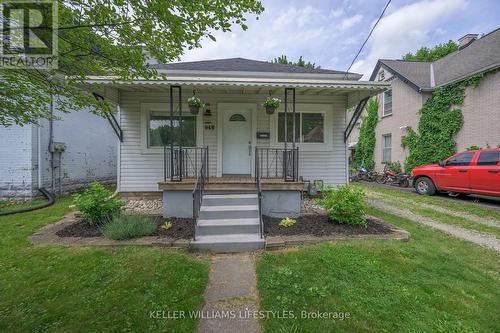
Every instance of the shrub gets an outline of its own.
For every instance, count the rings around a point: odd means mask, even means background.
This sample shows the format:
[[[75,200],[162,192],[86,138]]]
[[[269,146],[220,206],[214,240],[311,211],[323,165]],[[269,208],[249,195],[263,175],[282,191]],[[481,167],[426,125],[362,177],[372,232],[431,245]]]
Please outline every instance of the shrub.
[[[396,162],[388,162],[387,164],[387,168],[392,171],[397,173],[401,173],[402,171],[402,167],[400,162],[398,161]]]
[[[296,220],[292,219],[288,217],[286,217],[280,221],[279,226],[281,226],[287,228],[294,226],[296,224]]]
[[[138,215],[134,215],[116,215],[109,223],[105,224],[102,231],[105,237],[114,240],[121,240],[150,235],[156,230],[156,224],[153,217]]]
[[[360,186],[352,185],[342,185],[335,188],[329,188],[325,196],[321,201],[321,204],[327,209],[332,220],[342,224],[357,225],[368,226],[365,217],[364,218],[366,207],[365,198],[366,196],[364,191]]]
[[[99,224],[104,222],[119,211],[125,204],[124,201],[117,199],[107,199],[112,195],[111,191],[98,182],[92,182],[88,188],[83,193],[75,194],[74,197],[74,203],[82,214],[89,224]]]

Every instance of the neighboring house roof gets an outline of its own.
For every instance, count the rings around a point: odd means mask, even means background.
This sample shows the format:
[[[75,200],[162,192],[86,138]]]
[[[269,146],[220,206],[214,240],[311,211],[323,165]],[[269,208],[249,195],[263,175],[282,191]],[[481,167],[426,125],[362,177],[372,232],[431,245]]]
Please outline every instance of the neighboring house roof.
[[[500,67],[500,27],[479,39],[474,41],[467,46],[442,58],[432,62],[379,59],[377,64],[370,78],[371,82],[375,80],[381,66],[382,66],[417,90],[432,90],[438,87],[459,81],[470,76]]]
[[[151,65],[152,68],[162,70],[200,71],[223,72],[252,72],[275,73],[309,74],[346,74],[346,72],[341,71],[317,68],[314,69],[291,65],[287,65],[263,61],[240,58],[229,58],[227,59],[221,59],[200,61],[172,63],[168,64],[161,64]],[[354,73],[348,73],[352,75],[361,77],[361,75]]]

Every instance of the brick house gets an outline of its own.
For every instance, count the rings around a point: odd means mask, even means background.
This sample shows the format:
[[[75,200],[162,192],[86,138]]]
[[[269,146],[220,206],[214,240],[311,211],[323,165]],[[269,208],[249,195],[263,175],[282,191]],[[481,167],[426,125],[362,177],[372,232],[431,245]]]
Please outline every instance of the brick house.
[[[376,145],[374,153],[375,169],[380,171],[386,162],[399,162],[403,165],[409,151],[401,146],[402,137],[406,134],[409,128],[417,130],[419,119],[419,111],[436,88],[451,84],[480,73],[492,72],[481,80],[479,86],[466,88],[464,104],[461,108],[464,116],[464,126],[456,137],[457,151],[462,150],[473,145],[484,147],[488,146],[495,147],[500,144],[500,72],[496,71],[500,66],[500,28],[478,38],[477,34],[469,34],[459,39],[459,50],[433,62],[427,61],[413,61],[380,59],[374,69],[370,78],[371,81],[382,81],[391,83],[391,89],[376,95],[379,102],[379,121],[376,128]],[[359,129],[354,128],[348,140],[348,147],[354,151],[359,135]]]

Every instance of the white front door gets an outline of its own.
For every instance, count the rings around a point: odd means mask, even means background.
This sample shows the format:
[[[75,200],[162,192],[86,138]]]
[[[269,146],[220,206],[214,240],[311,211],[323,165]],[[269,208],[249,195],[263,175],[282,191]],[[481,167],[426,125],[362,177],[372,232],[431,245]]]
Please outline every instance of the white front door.
[[[252,139],[252,115],[250,110],[224,110],[222,117],[223,117],[222,140],[222,158],[223,162],[222,169],[223,174],[230,174],[247,175],[251,174],[251,169],[252,165],[251,161],[252,151],[251,145]]]

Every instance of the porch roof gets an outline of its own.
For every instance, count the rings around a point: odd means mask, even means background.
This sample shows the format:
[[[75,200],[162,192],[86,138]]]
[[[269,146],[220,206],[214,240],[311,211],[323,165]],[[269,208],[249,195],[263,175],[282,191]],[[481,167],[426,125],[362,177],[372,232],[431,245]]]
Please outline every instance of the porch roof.
[[[208,76],[170,76],[164,80],[149,80],[139,79],[131,81],[120,81],[110,77],[89,77],[87,82],[92,85],[98,85],[114,89],[126,91],[166,91],[169,86],[174,85],[179,85],[190,90],[195,90],[199,93],[227,93],[260,94],[270,92],[274,94],[279,90],[287,88],[295,88],[298,95],[312,94],[313,95],[333,95],[346,94],[348,98],[348,107],[356,105],[360,100],[377,94],[385,90],[390,87],[390,83],[382,82],[330,79],[287,78],[263,77],[230,77]],[[105,91],[102,91],[106,96]]]

